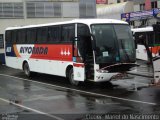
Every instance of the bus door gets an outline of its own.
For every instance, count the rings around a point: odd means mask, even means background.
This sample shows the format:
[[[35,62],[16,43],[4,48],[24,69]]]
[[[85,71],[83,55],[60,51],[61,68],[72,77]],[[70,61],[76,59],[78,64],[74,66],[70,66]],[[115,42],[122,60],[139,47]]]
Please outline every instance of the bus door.
[[[83,55],[79,52],[82,50],[81,46],[81,42],[79,38],[75,38],[75,41],[73,43],[73,47],[74,45],[73,49],[74,53],[73,51],[73,60],[74,64],[73,62],[73,68],[74,80],[79,81],[84,81],[85,79],[85,68],[84,59],[82,57]]]
[[[92,76],[94,72],[93,70],[94,70],[93,58],[93,54],[91,42],[91,37],[89,36],[82,36],[78,37],[74,44],[74,55],[73,60],[75,63],[73,64],[74,68],[74,74],[75,80],[83,81],[87,78],[88,79],[94,78],[94,76]]]
[[[88,26],[84,24],[78,23],[76,29],[77,27],[77,31],[75,37],[76,35],[76,38],[74,42],[74,63],[75,61],[74,68],[74,74],[75,80],[84,81],[86,79],[90,79],[94,78],[94,74],[93,76],[94,71],[92,70],[94,70],[93,57],[93,52],[92,48],[91,39],[90,31]]]

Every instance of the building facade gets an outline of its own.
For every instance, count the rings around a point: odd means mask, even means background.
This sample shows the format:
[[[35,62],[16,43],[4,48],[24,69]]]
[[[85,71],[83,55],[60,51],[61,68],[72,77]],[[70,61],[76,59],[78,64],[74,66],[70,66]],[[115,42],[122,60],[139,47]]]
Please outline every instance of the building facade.
[[[93,18],[97,17],[96,14],[96,0],[0,0],[0,64],[2,60],[2,56],[4,52],[4,34],[6,27],[19,26],[47,23],[65,21],[80,18]]]
[[[158,22],[160,22],[160,0],[112,0],[110,1],[108,0],[106,4],[97,4],[97,17],[100,18],[107,18],[120,19],[128,22],[133,28],[136,27],[151,26],[149,25],[155,24]],[[146,8],[147,5],[150,8]]]
[[[95,18],[96,16],[96,7],[95,9],[96,1],[94,0],[0,0],[0,29],[0,34],[3,34],[6,27],[15,26],[35,24],[51,22],[61,21],[73,19],[78,18]]]
[[[128,0],[96,0],[96,3],[99,4],[113,4],[125,2]]]
[[[116,19],[120,20],[121,19],[121,15],[122,13],[131,12],[134,10],[133,5],[134,7],[134,3],[131,1],[126,1],[128,2],[124,2],[112,4],[107,5],[109,4],[97,4],[97,17],[100,18],[105,18]]]
[[[127,0],[130,1],[134,2],[134,6],[133,7],[134,11],[132,12],[125,12],[122,14],[121,15],[121,19],[126,21],[134,28],[141,27],[150,26],[159,22],[160,22],[160,1],[158,0],[140,0],[142,1],[136,0]],[[129,17],[128,18],[128,19],[125,18]]]

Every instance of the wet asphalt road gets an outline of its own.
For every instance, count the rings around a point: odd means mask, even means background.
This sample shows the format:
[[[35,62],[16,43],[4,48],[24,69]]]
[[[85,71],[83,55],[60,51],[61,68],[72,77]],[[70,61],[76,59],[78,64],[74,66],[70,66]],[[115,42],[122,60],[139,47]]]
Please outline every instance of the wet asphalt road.
[[[10,118],[15,118],[15,120],[47,120],[51,119],[68,120],[74,120],[89,119],[94,118],[99,116],[91,116],[96,114],[103,115],[108,115],[109,113],[113,113],[117,115],[126,115],[137,114],[160,114],[160,87],[150,87],[147,85],[151,82],[151,78],[136,76],[130,76],[134,78],[130,80],[113,81],[113,88],[107,88],[106,84],[101,85],[101,84],[90,83],[90,82],[82,84],[78,87],[71,86],[68,81],[64,78],[55,76],[41,74],[37,74],[32,78],[28,79],[22,71],[9,68],[5,66],[0,66],[0,113],[2,114],[1,119]],[[137,87],[137,91],[135,91],[135,87]],[[158,116],[155,118],[159,119],[160,117]]]

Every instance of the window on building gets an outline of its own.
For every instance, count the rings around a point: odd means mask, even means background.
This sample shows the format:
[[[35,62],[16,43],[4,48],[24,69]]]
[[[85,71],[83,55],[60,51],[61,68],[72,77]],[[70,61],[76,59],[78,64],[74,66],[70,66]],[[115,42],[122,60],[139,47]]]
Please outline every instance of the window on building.
[[[61,9],[61,3],[58,2],[56,3],[57,2],[53,3],[54,11],[54,16],[57,17],[61,17],[62,15],[62,9],[61,11],[62,7]],[[68,9],[69,9],[69,8],[68,7]]]
[[[27,2],[26,7],[27,5],[27,17],[30,18],[36,18],[43,17],[41,18],[46,17],[62,17],[62,9],[61,4],[63,3],[59,2]]]
[[[157,8],[157,1],[153,1],[155,2],[151,2],[151,8]]]
[[[14,3],[0,3],[0,18],[23,18],[24,17],[23,12],[23,3],[16,2]]]
[[[141,26],[146,26],[147,22],[147,19],[142,19],[141,22]]]
[[[120,3],[122,1],[118,0],[117,1],[117,3]]]
[[[80,18],[94,18],[96,15],[96,10],[95,5],[93,1],[94,0],[84,0],[87,2],[80,2],[79,7],[79,14]]]
[[[135,22],[134,21],[130,21],[129,24],[131,26],[135,26]]]
[[[145,4],[140,4],[140,8],[141,12],[143,10],[145,10]]]
[[[63,7],[62,11],[63,17],[79,17],[79,3],[77,2],[64,2],[66,3],[62,5],[62,9]]]
[[[35,5],[35,11],[36,9],[35,13],[36,17],[44,17],[45,10],[44,5],[46,4],[39,2],[38,1]]]

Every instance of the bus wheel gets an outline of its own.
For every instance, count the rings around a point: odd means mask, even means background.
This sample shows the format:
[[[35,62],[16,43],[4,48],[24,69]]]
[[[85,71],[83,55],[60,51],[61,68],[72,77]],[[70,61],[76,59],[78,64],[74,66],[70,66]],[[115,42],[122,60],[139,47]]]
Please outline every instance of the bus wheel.
[[[27,62],[25,62],[23,68],[25,75],[29,77],[31,76],[31,74],[29,66]]]
[[[78,86],[79,85],[79,81],[75,81],[74,79],[73,68],[69,70],[69,77],[68,75],[70,83],[75,86]]]

